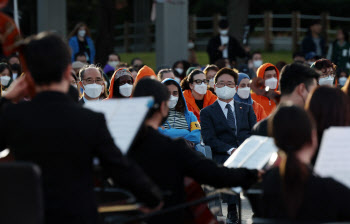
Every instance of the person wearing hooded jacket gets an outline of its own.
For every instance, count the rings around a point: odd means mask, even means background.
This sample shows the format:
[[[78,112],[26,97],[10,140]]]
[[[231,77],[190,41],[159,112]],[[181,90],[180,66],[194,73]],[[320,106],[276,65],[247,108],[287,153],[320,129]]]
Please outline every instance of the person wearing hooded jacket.
[[[153,70],[153,69],[146,65],[144,65],[138,72],[134,83],[135,87],[136,85],[139,81],[140,80],[143,78],[147,77],[152,78],[153,76],[156,80],[157,78],[157,76]]]
[[[167,78],[162,83],[167,86],[170,94],[169,108],[169,112],[167,120],[159,130],[163,134],[172,138],[176,138],[181,137],[196,144],[199,144],[201,139],[201,129],[197,117],[193,113],[189,111],[187,106],[186,101],[182,93],[182,90],[178,82],[173,79]]]
[[[252,105],[254,111],[258,122],[263,119],[267,117],[267,116],[263,107],[258,103],[251,98],[250,79],[250,78],[247,74],[243,73],[238,73],[237,91],[233,99],[237,102],[239,102],[247,104]]]
[[[183,94],[189,111],[192,111],[197,118],[200,123],[200,111],[204,108],[212,104],[217,100],[217,96],[212,93],[208,88],[208,81],[205,75],[201,70],[195,69],[188,76],[183,79],[181,83],[181,87],[183,90]]]
[[[266,87],[268,87],[278,93],[279,93],[278,88],[278,82],[280,77],[279,72],[279,71],[276,66],[270,63],[265,63],[258,68],[257,72],[257,76],[265,81],[264,89],[266,89]],[[263,107],[267,116],[276,109],[276,104],[273,100],[261,95],[259,95],[253,92],[251,95],[251,98],[258,103]]]
[[[111,79],[111,83],[109,89],[109,95],[106,99],[117,98],[128,98],[130,97],[132,93],[134,80],[133,81],[132,75],[129,70],[124,68],[121,68],[114,72],[114,73]]]

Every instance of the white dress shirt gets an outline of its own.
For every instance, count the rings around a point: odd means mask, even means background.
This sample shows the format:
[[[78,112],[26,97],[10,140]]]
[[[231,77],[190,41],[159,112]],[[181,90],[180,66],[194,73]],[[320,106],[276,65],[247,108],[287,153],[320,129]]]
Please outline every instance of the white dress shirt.
[[[228,103],[225,102],[218,99],[219,100],[217,100],[227,120],[227,116],[228,110],[226,107],[227,103],[228,104],[231,106],[232,112],[233,112],[236,126],[236,136],[237,134],[237,122],[235,113],[234,100],[232,100]],[[227,152],[230,156],[231,154],[231,152],[236,148],[232,148],[227,151]]]
[[[222,55],[223,53],[223,58],[228,58],[228,50],[229,38],[228,34],[227,36],[224,36],[220,35],[221,45],[225,45],[226,43],[226,48],[223,50]]]

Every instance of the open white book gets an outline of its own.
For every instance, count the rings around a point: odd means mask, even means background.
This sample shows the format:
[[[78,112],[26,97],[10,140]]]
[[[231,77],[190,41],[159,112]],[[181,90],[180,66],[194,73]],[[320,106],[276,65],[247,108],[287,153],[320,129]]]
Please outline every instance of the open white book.
[[[350,188],[350,139],[349,141],[350,133],[350,127],[331,127],[324,131],[321,143],[314,170],[317,174],[323,177],[331,177],[345,185]]]
[[[130,148],[149,110],[153,105],[153,97],[134,97],[136,98],[122,99],[111,99],[103,101],[90,101],[85,103],[84,106],[85,107],[96,112],[104,113],[107,124],[107,126],[113,138],[116,145],[121,151],[124,154],[126,154]]]
[[[224,166],[231,168],[240,168],[257,169],[261,169],[268,163],[270,159],[277,158],[277,154],[278,148],[276,147],[272,138],[268,137],[259,136],[253,135],[244,141],[229,158],[228,158],[224,164]]]

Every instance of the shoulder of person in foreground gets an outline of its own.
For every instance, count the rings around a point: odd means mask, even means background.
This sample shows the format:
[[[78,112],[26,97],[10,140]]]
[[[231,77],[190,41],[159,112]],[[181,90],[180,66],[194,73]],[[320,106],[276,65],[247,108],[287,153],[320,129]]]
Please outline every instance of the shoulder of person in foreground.
[[[266,117],[266,118],[255,124],[252,130],[252,135],[256,135],[269,137],[268,136],[268,118],[270,117]]]

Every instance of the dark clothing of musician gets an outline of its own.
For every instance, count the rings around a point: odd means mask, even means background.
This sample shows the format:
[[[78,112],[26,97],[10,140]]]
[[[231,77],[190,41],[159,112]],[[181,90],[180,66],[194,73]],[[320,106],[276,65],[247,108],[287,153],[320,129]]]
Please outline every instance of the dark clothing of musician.
[[[0,99],[1,105],[0,124],[1,128],[0,135],[0,152],[8,147],[17,161],[33,162],[41,168],[45,211],[45,224],[97,224],[97,211],[93,187],[93,157],[99,157],[101,166],[107,170],[109,175],[121,186],[131,191],[141,201],[150,207],[156,207],[160,202],[160,194],[158,190],[137,165],[123,156],[115,144],[107,128],[105,119],[103,115],[83,108],[79,105],[69,96],[61,92],[45,91],[37,94],[31,101],[12,104],[4,98]]]
[[[350,221],[350,208],[349,204],[350,198],[350,189],[331,178],[322,178],[314,174],[309,170],[310,173],[303,189],[304,189],[301,205],[297,212],[296,219],[300,221],[308,221],[315,223],[341,221]],[[287,212],[285,204],[289,202],[283,199],[282,187],[282,182],[279,170],[279,168],[273,168],[264,175],[263,188],[264,193],[263,198],[263,213],[264,218],[284,219],[288,218]]]
[[[188,147],[184,139],[180,139],[174,140],[161,134],[156,130],[150,127],[144,127],[134,146],[129,152],[128,156],[134,160],[142,167],[145,172],[160,188],[163,193],[164,201],[164,208],[168,208],[175,205],[180,204],[185,202],[184,180],[185,176],[191,177],[200,184],[207,184],[218,188],[223,187],[228,187],[239,186],[248,187],[252,184],[257,181],[257,171],[242,168],[236,169],[230,169],[225,167],[217,166],[215,162],[209,160],[202,156],[197,152]],[[175,212],[166,214],[162,216],[155,217],[148,222],[149,224],[180,223],[184,223],[184,210],[180,210]]]

